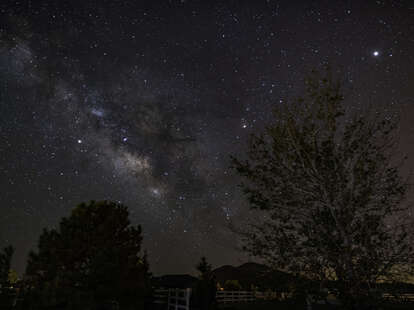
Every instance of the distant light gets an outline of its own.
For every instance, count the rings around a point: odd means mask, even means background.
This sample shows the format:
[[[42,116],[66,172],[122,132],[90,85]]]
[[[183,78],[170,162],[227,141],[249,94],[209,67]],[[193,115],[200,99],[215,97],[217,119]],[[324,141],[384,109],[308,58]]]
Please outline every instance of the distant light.
[[[377,57],[378,55],[379,57],[379,51],[374,51],[373,54],[373,56]]]
[[[81,138],[80,140],[79,138],[77,141],[78,144],[81,144],[82,142]]]
[[[128,138],[126,137],[125,136],[122,140],[123,142],[127,142]]]

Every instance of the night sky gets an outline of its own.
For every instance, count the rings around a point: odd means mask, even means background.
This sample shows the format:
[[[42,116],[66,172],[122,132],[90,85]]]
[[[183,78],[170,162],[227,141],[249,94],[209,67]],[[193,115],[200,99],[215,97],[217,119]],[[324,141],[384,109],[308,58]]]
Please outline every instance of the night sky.
[[[248,257],[238,250],[239,238],[230,227],[248,219],[247,206],[237,186],[239,180],[230,168],[229,154],[240,154],[245,150],[249,134],[260,131],[271,118],[272,106],[286,103],[300,95],[305,74],[329,64],[343,81],[347,100],[358,104],[385,107],[392,113],[401,112],[401,126],[399,130],[399,151],[410,157],[403,169],[414,169],[414,1],[221,1],[55,1],[2,1],[0,8],[0,247],[10,243],[16,247],[14,267],[23,273],[28,250],[34,249],[42,228],[54,226],[80,202],[94,200],[120,201],[129,207],[132,223],[143,225],[144,247],[148,249],[151,268],[156,274],[194,272],[194,266],[203,254],[215,265],[246,263]]]

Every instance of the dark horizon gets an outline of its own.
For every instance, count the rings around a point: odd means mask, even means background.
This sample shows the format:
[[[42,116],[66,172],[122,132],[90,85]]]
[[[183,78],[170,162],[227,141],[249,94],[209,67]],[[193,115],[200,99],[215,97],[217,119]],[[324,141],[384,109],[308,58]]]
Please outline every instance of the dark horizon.
[[[271,119],[272,106],[288,103],[301,94],[304,76],[312,70],[329,65],[344,83],[345,102],[357,103],[362,109],[370,105],[386,106],[390,117],[400,112],[399,151],[409,157],[402,170],[405,175],[414,167],[413,131],[414,65],[414,6],[407,1],[349,1],[345,2],[319,1],[250,1],[176,1],[106,1],[98,5],[88,1],[38,1],[20,2],[2,1],[0,5],[0,151],[0,199],[3,205],[0,211],[0,247],[11,244],[16,248],[12,266],[22,275],[29,250],[34,250],[43,227],[53,227],[79,203],[94,200],[119,201],[129,207],[131,222],[143,226],[144,248],[148,250],[151,271],[156,275],[165,274],[196,273],[195,266],[201,256],[206,256],[213,266],[239,265],[249,260],[248,255],[238,250],[240,237],[229,227],[241,225],[249,216],[248,206],[237,187],[239,179],[230,168],[229,156],[246,150],[248,136],[261,130]]]

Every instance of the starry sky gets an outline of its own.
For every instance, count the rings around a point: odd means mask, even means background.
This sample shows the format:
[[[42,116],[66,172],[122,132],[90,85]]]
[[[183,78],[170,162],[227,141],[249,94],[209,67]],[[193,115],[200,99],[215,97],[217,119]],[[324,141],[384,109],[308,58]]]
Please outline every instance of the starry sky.
[[[248,208],[237,186],[239,180],[230,167],[229,154],[243,154],[250,133],[259,132],[271,118],[272,106],[289,102],[301,93],[304,76],[312,69],[330,65],[344,81],[346,99],[362,105],[377,105],[402,114],[399,132],[399,152],[409,157],[404,167],[408,171],[414,167],[414,1],[331,1],[199,1],[195,0],[145,1],[74,1],[4,1],[0,4],[0,247],[10,243],[16,247],[13,265],[19,272],[23,272],[28,251],[34,248],[43,227],[53,227],[80,202],[105,199],[122,202],[129,207],[132,223],[142,225],[144,232],[144,246],[148,251],[152,270],[155,274],[192,272],[200,256],[206,255],[214,266],[243,263],[249,258],[239,251],[239,238],[232,227],[249,219]]]

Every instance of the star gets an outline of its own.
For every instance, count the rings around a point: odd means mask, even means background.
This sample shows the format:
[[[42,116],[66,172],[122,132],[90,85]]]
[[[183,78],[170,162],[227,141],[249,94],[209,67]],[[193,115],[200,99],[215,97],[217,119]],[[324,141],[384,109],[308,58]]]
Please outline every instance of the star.
[[[157,197],[161,197],[161,193],[162,194],[160,189],[155,187],[151,187],[153,188],[150,188],[150,191],[153,196],[159,198]]]
[[[102,109],[92,108],[91,113],[96,116],[102,118],[104,115],[104,111]]]
[[[183,250],[199,243],[217,264],[222,256],[238,262],[240,253],[233,253],[234,244],[227,234],[227,221],[240,221],[250,205],[236,188],[240,181],[228,164],[229,155],[242,154],[251,134],[260,134],[274,119],[272,113],[274,106],[292,107],[290,102],[302,94],[303,79],[311,68],[322,72],[331,62],[333,71],[339,70],[337,77],[356,90],[350,93],[362,108],[370,94],[385,102],[398,102],[414,96],[409,79],[413,56],[410,28],[403,21],[411,20],[410,6],[396,0],[366,2],[362,11],[348,3],[313,1],[311,6],[280,5],[274,1],[251,1],[242,7],[225,0],[208,8],[186,0],[177,19],[174,6],[147,7],[139,1],[125,1],[128,5],[117,7],[116,14],[97,14],[111,9],[105,0],[93,6],[86,4],[71,10],[53,0],[31,1],[31,10],[23,10],[21,2],[0,0],[0,21],[6,34],[0,41],[0,87],[1,93],[0,150],[0,173],[0,181],[3,186],[1,200],[11,206],[0,211],[1,238],[12,238],[19,253],[35,250],[39,228],[52,226],[74,206],[90,199],[120,201],[135,213],[130,222],[143,225],[149,251],[162,258],[154,262],[155,272],[193,272],[195,252],[180,256]],[[402,137],[401,150],[411,154],[408,114],[402,127],[408,130]],[[188,232],[184,241],[172,249],[162,230],[173,239],[184,229]],[[41,206],[25,218],[20,213],[29,203],[28,196]],[[209,247],[217,237],[222,240],[225,252]],[[17,257],[19,271],[25,270],[25,257]],[[170,251],[183,261],[171,262],[168,255]],[[54,12],[43,11],[51,3]],[[296,19],[303,22],[303,27],[295,24]],[[17,28],[20,22],[31,26]],[[333,40],[327,40],[328,29]],[[63,208],[55,208],[57,200]],[[407,113],[412,108],[404,104]],[[83,24],[91,29],[84,31]],[[408,166],[414,165],[412,158]]]

